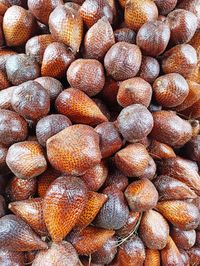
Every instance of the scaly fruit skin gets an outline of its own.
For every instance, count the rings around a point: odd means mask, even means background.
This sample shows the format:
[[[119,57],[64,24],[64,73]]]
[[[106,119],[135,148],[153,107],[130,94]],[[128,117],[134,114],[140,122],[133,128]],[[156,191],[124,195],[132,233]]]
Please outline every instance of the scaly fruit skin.
[[[25,259],[24,252],[11,251],[3,248],[1,249],[0,250],[0,265],[4,266],[24,266],[25,264]]]
[[[175,158],[176,156],[175,152],[174,151],[169,145],[159,142],[155,140],[153,140],[148,148],[148,150],[151,156],[155,159],[162,159]]]
[[[158,250],[154,250],[146,248],[145,251],[146,256],[144,264],[144,266],[160,266],[161,261],[160,256],[160,252]]]
[[[199,246],[195,246],[193,247],[187,251],[187,253],[189,256],[191,265],[199,265],[200,259],[200,248]]]
[[[88,197],[87,193],[87,189],[84,183],[80,178],[71,176],[72,177],[61,176],[54,181],[50,186],[45,195],[43,203],[43,213],[45,222],[48,230],[54,242],[58,243],[63,240],[64,237],[70,232],[77,222],[83,210],[86,205]]]
[[[44,249],[48,248],[47,244],[40,239],[38,235],[36,235],[29,225],[28,226],[25,222],[15,215],[10,214],[5,216],[0,219],[0,247],[3,248],[13,251],[27,251]]]
[[[99,147],[99,137],[92,127],[85,125],[72,125],[47,140],[47,154],[49,161],[55,169],[70,175],[82,175],[89,169],[100,163],[101,159],[101,155]]]
[[[116,232],[117,236],[122,237],[127,237],[134,229],[141,216],[141,213],[132,211],[129,214],[129,216],[125,225],[118,230]]]
[[[172,227],[170,231],[170,235],[173,240],[178,248],[180,248],[186,250],[190,249],[195,244],[196,240],[196,231],[194,230],[189,230],[187,231],[181,230],[175,227]]]

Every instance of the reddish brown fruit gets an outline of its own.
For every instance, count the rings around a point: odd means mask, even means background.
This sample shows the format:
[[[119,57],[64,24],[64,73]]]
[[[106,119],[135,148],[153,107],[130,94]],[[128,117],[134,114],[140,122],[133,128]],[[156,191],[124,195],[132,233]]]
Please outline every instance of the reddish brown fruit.
[[[15,87],[15,86],[11,87],[10,87],[6,89],[1,90],[0,93],[0,109],[14,110],[13,109],[11,103],[12,94]]]
[[[95,220],[95,225],[107,229],[112,229],[117,230],[124,226],[126,223],[128,218],[129,212],[127,204],[126,204],[123,192],[114,186],[110,186],[103,190],[103,193],[107,195],[108,199],[103,206],[99,212]]]
[[[32,266],[41,266],[39,265],[48,266],[55,266],[55,265],[59,266],[66,265],[75,266],[79,265],[79,260],[78,255],[76,251],[73,246],[69,243],[65,241],[61,242],[63,243],[57,243],[59,244],[53,243],[52,243],[48,250],[38,252],[32,264]]]
[[[83,34],[83,22],[81,17],[78,12],[78,6],[70,5],[70,3],[66,3],[65,5],[60,5],[56,7],[49,17],[49,25],[50,31],[53,37],[54,38],[70,47],[74,53],[78,52],[82,40]]]
[[[41,145],[45,147],[48,139],[64,129],[72,125],[71,122],[66,116],[58,114],[54,114],[47,116],[39,120],[36,126],[36,134],[38,141]]]
[[[3,16],[8,8],[10,7],[10,5],[7,0],[1,0],[0,5],[0,15]]]
[[[0,218],[6,215],[7,210],[7,206],[4,198],[1,194],[0,197]]]
[[[57,6],[63,4],[63,1],[61,0],[52,0],[48,1],[42,0],[37,1],[37,2],[33,0],[28,0],[28,7],[30,11],[36,18],[38,20],[44,24],[48,25],[48,22],[50,14]]]
[[[155,207],[158,201],[158,193],[155,187],[151,181],[145,178],[140,180],[132,182],[126,189],[125,192],[125,196],[129,206],[132,211],[140,211],[138,212],[150,210]]]
[[[154,250],[146,248],[145,250],[146,256],[144,264],[144,266],[160,266],[161,262],[160,256],[160,252],[158,250]]]
[[[150,159],[147,167],[144,171],[143,175],[139,176],[140,179],[145,178],[149,179],[150,180],[154,179],[156,176],[156,169],[157,169],[155,161],[150,157]]]
[[[43,153],[43,151],[40,145],[35,141],[23,141],[25,142],[21,142],[14,144],[9,148],[8,153],[6,158],[6,162],[8,166],[14,174],[18,177],[26,179],[38,176],[39,175],[45,171],[47,167],[47,163]]]
[[[10,145],[16,142],[24,140],[27,136],[27,124],[25,120],[18,114],[12,111],[8,110],[0,110],[0,122],[1,126],[0,133],[0,143],[4,144],[9,146]]]
[[[20,85],[15,88],[14,89],[12,94],[11,103],[14,110],[25,118],[31,120],[37,120],[48,114],[48,113],[50,109],[50,97],[48,92],[38,83],[34,81],[28,81]]]
[[[124,191],[128,185],[128,178],[119,171],[117,169],[113,169],[109,174],[104,184],[104,188],[105,187],[113,185],[115,186],[122,191]]]
[[[184,9],[189,11],[195,14],[198,20],[198,28],[200,28],[200,11],[198,7],[199,7],[200,3],[200,1],[198,0],[183,0],[185,1],[181,1],[178,5],[178,8]]]
[[[25,200],[32,196],[36,193],[37,189],[37,180],[34,178],[28,179],[24,179],[26,180],[17,177],[13,177],[8,184],[6,188],[6,194],[10,202],[11,201],[16,201]]]
[[[174,265],[178,265],[182,266],[184,265],[182,259],[181,255],[178,249],[173,240],[172,240],[170,236],[168,239],[168,242],[165,248],[161,251],[162,265],[165,266]]]
[[[122,27],[124,28],[120,28],[114,31],[114,35],[116,43],[117,42],[126,42],[134,44],[136,43],[136,33],[132,30],[126,27]]]
[[[6,49],[8,50],[6,50],[1,48],[0,51],[0,70],[4,71],[5,73],[6,69],[6,60],[11,56],[17,53],[11,50]]]
[[[125,238],[131,234],[135,228],[135,227],[138,222],[141,215],[139,212],[130,211],[128,219],[126,223],[123,227],[116,231],[116,233],[119,237],[124,238],[125,236]]]
[[[196,51],[191,45],[187,44],[181,44],[175,46],[169,50],[163,55],[162,66],[163,71],[167,74],[170,73],[178,73],[184,76],[185,77],[191,73],[196,66],[197,64],[197,55]]]
[[[175,44],[177,44],[186,43],[190,41],[194,35],[197,28],[198,23],[197,18],[192,12],[181,9],[177,9],[168,14],[167,18],[167,22],[169,26],[171,31],[170,40]]]
[[[189,118],[190,119],[199,119],[200,117],[200,100],[198,100],[198,101],[193,104],[195,105],[192,105],[192,106],[188,108],[183,111],[182,112],[182,113],[184,116]]]
[[[125,176],[132,177],[138,177],[144,174],[145,169],[148,167],[148,162],[149,164],[150,157],[146,149],[142,144],[137,143],[135,144],[131,144],[119,151],[115,154],[115,162],[117,167]]]
[[[25,262],[25,259],[24,252],[9,251],[10,250],[5,249],[1,248],[3,249],[0,249],[0,263],[2,266],[5,265],[12,266],[10,265],[15,266],[24,266]],[[1,3],[0,5],[1,7]]]
[[[194,137],[186,144],[186,147],[185,145],[187,155],[190,159],[195,161],[200,162],[200,135],[198,135]]]
[[[158,8],[159,12],[159,14],[165,15],[167,14],[175,8],[177,3],[177,0],[154,0],[154,1],[156,4]]]
[[[166,144],[153,140],[150,145],[148,149],[150,153],[151,156],[155,159],[162,159],[175,158],[176,156],[176,155],[172,148]]]
[[[72,88],[70,88],[65,90],[61,93],[60,94],[56,100],[55,104],[58,112],[67,116],[72,122],[79,123],[91,125],[96,125],[107,121],[107,119],[103,114],[94,101],[88,97],[85,93],[79,90]]]
[[[3,248],[13,251],[27,251],[44,249],[48,248],[47,244],[40,239],[34,232],[29,225],[28,225],[22,220],[18,217],[10,214],[5,216],[0,219],[0,247]]]
[[[150,83],[153,83],[158,76],[160,71],[160,66],[158,62],[155,58],[147,56],[143,56],[142,59],[141,68],[140,66],[139,76],[146,81]]]
[[[184,183],[174,178],[167,176],[161,175],[163,176],[158,176],[155,180],[154,184],[159,194],[159,199],[160,201],[167,200],[177,200],[192,199],[197,197],[193,190],[192,190]]]
[[[188,249],[187,253],[189,255],[190,261],[190,265],[199,265],[200,261],[200,247],[196,246],[192,247],[189,251]]]
[[[181,255],[181,257],[184,263],[184,266],[189,266],[190,265],[189,258],[189,257],[186,251],[182,249],[179,249],[179,251]]]
[[[106,164],[103,161],[98,164],[97,164],[93,167],[87,170],[81,177],[81,179],[83,179],[88,189],[88,190],[95,191],[99,190],[100,188],[104,183],[108,175],[108,169]]]
[[[70,66],[67,71],[67,79],[71,87],[78,89],[84,92],[89,96],[93,96],[99,93],[103,88],[105,81],[104,70],[102,64],[98,61],[94,59],[76,59]]]
[[[130,238],[120,246],[118,254],[118,259],[119,265],[124,266],[132,266],[136,265],[138,266],[142,266],[145,260],[145,248],[143,243],[140,238],[136,236],[133,236]]]
[[[122,140],[116,128],[112,122],[105,122],[103,123],[98,125],[95,129],[95,131],[99,134],[100,140],[100,149],[102,154],[102,158],[106,158],[111,156],[121,148],[122,144]]]
[[[110,6],[108,1],[104,0],[85,0],[83,4],[80,9],[80,14],[84,22],[87,26],[88,28],[95,24],[98,20],[105,16],[112,25],[113,19],[113,12],[111,6]]]
[[[118,116],[116,126],[117,126],[119,131],[122,135],[126,141],[132,142],[136,142],[146,137],[151,131],[153,127],[153,117],[146,107],[141,104],[133,104],[123,109]]]
[[[73,125],[63,130],[47,140],[47,155],[50,162],[53,166],[56,169],[67,174],[74,175],[82,175],[88,170],[98,164],[101,160],[101,155],[99,147],[99,138],[98,134],[94,130],[94,129],[88,126],[84,125]]]
[[[150,0],[146,0],[142,1],[138,0],[127,0],[125,6],[125,15],[124,13],[125,18],[125,22],[128,27],[136,31],[138,31],[144,23],[148,22],[149,21],[153,21],[157,19],[158,15],[158,10],[154,2]]]
[[[89,226],[88,227],[79,232],[75,233],[74,232],[69,236],[69,240],[75,248],[79,255],[88,255],[98,250],[113,236],[115,232],[112,230],[107,230],[95,227]]]
[[[158,141],[162,142],[171,146],[182,146],[190,140],[192,136],[192,128],[189,122],[185,120],[184,120],[178,116],[173,112],[167,111],[158,111],[153,113],[154,125],[150,135],[154,139]]]
[[[184,78],[184,77],[179,74],[175,73],[171,73],[159,77],[154,81],[153,86],[153,90],[155,98],[158,104],[162,105],[164,107],[175,107],[183,103],[184,99],[185,100],[189,93],[189,87],[187,82]]]
[[[0,145],[0,169],[1,169],[6,166],[6,158],[8,150],[8,149],[5,145],[1,144]]]
[[[5,89],[9,87],[10,85],[9,81],[8,80],[7,76],[4,72],[0,70],[0,90],[3,89]]]
[[[194,246],[196,239],[196,234],[195,230],[184,231],[179,229],[175,227],[172,227],[170,231],[170,235],[173,240],[178,248],[185,249],[189,249],[193,246]]]
[[[49,34],[45,34],[43,35],[35,36],[28,40],[25,47],[26,53],[29,57],[30,56],[35,59],[38,63],[42,64],[42,60],[43,58],[44,52],[48,45],[54,41],[52,36]]]
[[[111,106],[116,106],[117,104],[117,95],[119,88],[119,82],[116,82],[114,79],[110,78],[106,78],[105,84],[103,90],[101,92],[103,98],[105,102]]]
[[[86,58],[90,58],[100,60],[102,60],[106,53],[111,47],[115,42],[115,40],[112,27],[111,26],[106,17],[103,17],[94,24],[87,32],[84,39],[84,55]]]
[[[7,46],[17,46],[24,45],[30,37],[32,37],[35,31],[36,27],[36,23],[35,19],[31,13],[27,10],[19,6],[14,5],[7,9],[4,16],[3,21],[3,29],[6,42]]]
[[[74,55],[69,47],[66,46],[62,43],[57,42],[53,42],[48,45],[44,52],[41,69],[41,75],[44,76],[48,76],[56,78],[61,78],[65,76],[66,71],[70,65],[75,59]]]
[[[14,85],[19,85],[24,82],[35,79],[35,78],[39,77],[40,73],[40,68],[37,62],[32,58],[25,54],[16,54],[18,55],[13,55],[9,57],[6,61],[6,71],[8,78],[9,81]],[[22,70],[23,68],[23,72]]]
[[[104,58],[104,65],[106,69],[108,75],[115,79],[115,80],[119,80],[119,81],[128,79],[133,77],[136,76],[139,70],[141,65],[142,55],[140,50],[139,47],[134,44],[132,44],[124,42],[118,42],[111,47],[106,54]],[[120,59],[123,58],[123,60]]]
[[[40,235],[43,236],[43,235],[46,236],[47,235],[47,231],[46,226],[44,222],[43,214],[42,209],[43,199],[41,198],[32,198],[34,199],[30,199],[22,201],[18,201],[10,203],[8,207],[12,212],[23,220],[36,232]]]
[[[158,202],[156,209],[171,223],[180,229],[185,230],[192,230],[196,228],[198,226],[199,222],[199,212],[196,206],[191,203],[189,203],[185,201],[177,200],[173,200],[175,201],[166,201]]]
[[[98,98],[93,98],[93,100],[99,108],[104,115],[105,115],[109,122],[110,119],[111,121],[111,113],[107,106],[104,102],[104,101]]]

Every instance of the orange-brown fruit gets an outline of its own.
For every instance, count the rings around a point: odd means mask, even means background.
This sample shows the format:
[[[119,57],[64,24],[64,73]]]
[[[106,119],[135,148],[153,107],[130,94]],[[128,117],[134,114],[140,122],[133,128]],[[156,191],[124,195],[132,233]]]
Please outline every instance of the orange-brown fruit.
[[[48,245],[40,239],[38,235],[32,230],[30,226],[23,221],[23,220],[16,216],[11,214],[5,216],[0,219],[0,247],[3,248],[13,251],[29,251],[34,250],[47,249]]]
[[[124,191],[128,185],[128,178],[118,170],[116,168],[109,170],[109,174],[105,181],[104,186],[105,187],[112,185],[116,186],[116,187],[122,191]]]
[[[82,229],[88,226],[94,219],[106,201],[107,201],[108,197],[107,195],[98,193],[96,192],[89,191],[88,194],[88,200],[85,207],[82,212],[77,222],[76,223],[76,228],[81,229]]]
[[[154,0],[154,1],[156,4],[158,8],[159,12],[159,14],[165,15],[167,14],[175,8],[177,3],[177,0]]]
[[[170,231],[170,235],[173,240],[178,248],[185,249],[185,250],[189,249],[193,246],[194,246],[196,239],[196,234],[195,230],[191,230],[185,231],[175,227],[172,227]]]
[[[189,254],[190,261],[190,265],[199,265],[200,261],[200,248],[199,246],[195,246],[193,247],[187,251],[188,256]]]
[[[48,0],[50,1],[41,0],[37,1],[33,0],[28,0],[27,4],[30,11],[36,18],[38,20],[44,24],[48,25],[48,22],[50,14],[57,6],[63,4],[63,1],[61,0]]]
[[[79,260],[78,255],[75,249],[74,248],[69,242],[64,241],[61,243],[52,243],[49,248],[48,250],[40,251],[37,254],[32,264],[32,266],[42,266],[40,265],[47,266],[62,266],[66,265],[73,266],[78,266],[79,264]]]
[[[7,77],[6,73],[1,70],[0,71],[0,90],[2,90],[8,88],[10,85],[9,81]]]
[[[190,74],[187,75],[187,79],[190,80],[191,80],[197,83],[200,83],[200,67],[198,63],[197,66],[193,68],[193,69]]]
[[[99,137],[92,127],[85,125],[74,125],[69,127],[68,127],[47,140],[47,155],[50,162],[54,168],[60,171],[70,175],[82,175],[88,170],[98,164],[101,160],[101,155],[99,147]]]
[[[70,65],[67,71],[67,79],[72,88],[78,89],[84,92],[91,97],[97,94],[103,89],[105,82],[105,78],[103,66],[98,60],[94,59],[77,59]]]
[[[126,223],[129,215],[129,211],[128,206],[125,200],[123,192],[113,185],[114,186],[109,186],[103,190],[103,193],[107,195],[108,197],[107,201],[106,201],[96,217],[95,221],[95,225],[106,229],[112,229],[117,230],[124,226]]]
[[[141,78],[150,83],[153,83],[158,76],[160,71],[160,66],[158,62],[155,58],[147,56],[143,56],[142,59],[142,61],[139,73],[138,73]]]
[[[1,249],[0,250],[0,264],[3,266],[3,265],[10,266],[24,266],[25,264],[25,257],[24,252],[20,252],[12,251],[3,248]],[[1,3],[0,6],[1,8]]]
[[[160,252],[158,250],[154,250],[146,248],[145,251],[146,256],[144,264],[144,266],[160,266],[161,262],[160,256]]]
[[[93,59],[102,60],[106,53],[111,47],[115,42],[115,40],[113,30],[107,18],[103,17],[104,18],[99,19],[87,32],[84,39],[84,57],[87,58]]]
[[[53,42],[48,45],[44,52],[43,57],[41,69],[41,75],[44,76],[48,76],[56,78],[61,78],[65,76],[66,71],[70,65],[75,59],[74,55],[69,47],[65,46],[66,45],[60,42]]]
[[[141,104],[147,107],[149,106],[151,100],[152,94],[152,88],[150,84],[143,79],[139,77],[133,77],[135,78],[128,79],[120,83],[118,92],[117,96],[117,100],[119,104],[123,107],[126,107],[133,104]]]
[[[116,152],[122,147],[122,140],[116,128],[112,122],[106,122],[99,124],[95,129],[95,131],[99,134],[100,140],[100,148],[102,156],[102,158],[106,158],[113,155]]]
[[[125,15],[124,13],[125,19],[125,24],[130,28],[136,31],[138,31],[144,23],[148,22],[149,21],[154,21],[157,19],[158,15],[158,10],[156,4],[151,0],[142,0],[144,1],[136,0],[126,0],[125,7]]]
[[[156,249],[160,250],[164,248],[166,246],[169,234],[169,226],[167,222],[161,214],[153,210],[149,210],[144,213],[142,217],[139,229],[139,234],[146,247],[150,249]]]
[[[173,238],[169,237],[168,240],[166,247],[161,251],[161,255],[162,263],[163,266],[167,266],[171,265],[173,266],[177,265],[183,266],[184,264],[180,253],[176,245],[172,239]]]
[[[95,24],[98,20],[105,16],[108,20],[111,25],[113,21],[113,11],[110,5],[109,6],[109,1],[105,0],[85,0],[80,9],[80,14],[84,22],[88,28]]]
[[[174,200],[170,201],[166,201],[158,202],[156,209],[171,223],[175,226],[182,230],[191,230],[196,229],[199,223],[199,215],[200,215],[197,207],[193,204],[185,201],[177,200]]]
[[[111,106],[116,106],[117,104],[117,95],[119,88],[119,82],[118,82],[111,78],[107,77],[105,81],[105,84],[103,90],[102,89],[101,94],[105,102]]]
[[[0,91],[0,109],[14,110],[13,109],[11,103],[12,94],[15,87],[16,86],[12,86],[12,87],[7,88]]]
[[[155,159],[162,159],[175,158],[176,156],[175,152],[174,151],[169,145],[159,142],[153,139],[149,147],[148,148],[150,155]]]
[[[194,137],[186,144],[185,149],[186,147],[186,153],[189,159],[199,162],[200,162],[200,135],[198,135]]]
[[[158,193],[155,187],[151,181],[145,178],[143,179],[132,182],[126,189],[124,193],[129,206],[132,211],[140,211],[138,212],[150,210],[155,207],[158,201]]]
[[[9,7],[5,13],[3,20],[3,27],[4,35],[6,42],[7,46],[17,46],[24,45],[33,35],[36,29],[36,21],[31,12],[19,6],[14,5],[14,6]]]
[[[77,222],[80,216],[86,205],[87,201],[87,189],[84,183],[80,178],[72,176],[61,176],[54,181],[50,186],[47,191],[44,197],[43,204],[43,213],[46,226],[51,237],[54,242],[58,242],[62,241],[65,236],[70,232]]]
[[[183,0],[185,1],[180,1],[180,2],[177,7],[183,9],[187,10],[195,14],[198,20],[198,28],[200,28],[200,12],[199,8],[200,2],[199,0]]]
[[[171,73],[159,77],[154,81],[153,86],[153,90],[155,98],[158,104],[163,106],[164,107],[175,107],[183,103],[187,97],[189,93],[189,87],[187,82],[184,77],[177,73]]]
[[[42,198],[33,198],[31,199],[30,199],[22,201],[18,201],[10,203],[8,207],[15,215],[19,217],[23,220],[38,234],[42,236],[46,236],[47,235],[47,231],[46,226],[44,221],[42,208],[43,200]]]
[[[79,123],[91,125],[96,125],[107,121],[107,119],[93,100],[90,98],[83,92],[77,89],[71,88],[69,88],[60,93],[55,102],[56,108],[58,112],[67,116],[71,121],[75,123]]]
[[[69,240],[75,248],[79,255],[88,255],[98,250],[113,236],[115,232],[112,230],[107,230],[91,226],[88,226],[88,227],[79,232],[72,232],[69,236]]]
[[[126,147],[122,149],[115,154],[115,162],[117,167],[125,176],[132,177],[138,177],[144,174],[145,169],[148,167],[148,162],[149,164],[150,157],[144,145],[143,145],[139,143],[134,143],[136,144],[130,144]]]
[[[154,125],[150,135],[152,138],[160,142],[162,142],[173,147],[182,146],[190,140],[192,136],[192,128],[189,122],[181,118],[173,112],[169,111],[167,111],[161,110],[163,111],[159,111],[153,112]]]
[[[184,183],[193,190],[200,196],[200,177],[198,173],[198,168],[196,169],[193,168],[192,161],[179,157],[175,157],[177,158],[173,158],[162,161],[161,172],[163,175],[167,175],[179,180],[180,181]]]
[[[143,266],[143,264],[145,260],[145,248],[143,243],[140,238],[136,236],[133,236],[130,238],[120,246],[118,253],[118,261],[119,265],[124,266],[135,266],[135,265],[139,266]]]
[[[33,57],[38,63],[42,64],[42,60],[43,58],[44,52],[48,45],[54,41],[52,36],[49,34],[45,34],[43,35],[35,36],[29,39],[26,44],[25,48],[26,52],[27,55]]]
[[[15,143],[9,148],[8,153],[6,158],[6,162],[8,166],[14,174],[18,177],[26,179],[38,176],[39,175],[45,171],[47,167],[47,163],[44,155],[43,150],[39,144],[35,141],[25,141],[23,142]]]
[[[167,24],[169,25],[171,32],[170,39],[172,43],[177,44],[186,43],[190,41],[194,35],[196,31],[198,23],[197,18],[192,12],[182,9],[175,9],[175,10],[169,13],[167,17]]]
[[[83,179],[88,189],[89,190],[94,191],[98,191],[100,188],[104,183],[108,175],[108,168],[104,161],[101,161],[101,162],[97,164],[93,167],[88,169],[81,177],[81,179]]]
[[[190,41],[189,44],[193,46],[195,49],[197,53],[198,61],[199,63],[200,57],[200,38],[199,40],[200,34],[200,29],[198,29],[195,33],[193,37]]]
[[[75,4],[71,5],[70,3],[66,3],[65,5],[60,5],[56,7],[49,17],[49,25],[50,31],[54,39],[65,44],[71,48],[74,53],[78,52],[83,36],[83,22],[81,17],[78,12],[78,5],[75,6]]]
[[[26,139],[28,132],[27,123],[20,115],[15,112],[9,110],[5,110],[1,109],[0,112],[0,122],[1,126],[0,131],[0,143],[4,144],[8,146],[14,143],[20,141],[24,141],[22,140]]]
[[[117,236],[119,236],[121,238],[125,237],[125,238],[131,234],[135,228],[135,227],[139,220],[141,216],[142,215],[138,212],[131,211],[129,214],[129,216],[125,225],[118,230],[116,232]]]
[[[8,8],[10,7],[10,3],[6,0],[1,0],[0,3],[0,15],[3,16]]]
[[[118,81],[126,80],[127,79],[132,78],[137,75],[138,72],[140,68],[142,59],[142,55],[139,47],[134,44],[132,44],[125,42],[118,42],[111,47],[106,54],[104,58],[104,65],[108,75]],[[120,59],[123,58],[123,60]]]
[[[181,112],[184,116],[189,118],[192,119],[199,119],[200,117],[200,98],[198,101],[193,104],[193,105],[186,109]]]
[[[160,176],[159,176],[155,179],[154,184],[159,194],[159,199],[160,201],[167,200],[177,200],[192,199],[197,197],[197,196],[194,191],[189,188],[186,184],[176,179],[166,175],[162,175]]]
[[[114,32],[115,41],[118,42],[124,42],[122,41],[134,44],[136,43],[136,33],[132,30],[126,27],[124,27],[122,28],[116,29]]]
[[[32,196],[36,193],[37,189],[37,182],[36,178],[27,179],[23,179],[16,177],[12,177],[8,184],[6,188],[6,195],[10,202],[11,201],[16,201],[25,200]]]
[[[197,65],[197,55],[196,51],[191,45],[187,44],[179,44],[164,53],[162,63],[162,68],[165,74],[172,73],[178,73],[184,76],[185,77],[190,74]]]

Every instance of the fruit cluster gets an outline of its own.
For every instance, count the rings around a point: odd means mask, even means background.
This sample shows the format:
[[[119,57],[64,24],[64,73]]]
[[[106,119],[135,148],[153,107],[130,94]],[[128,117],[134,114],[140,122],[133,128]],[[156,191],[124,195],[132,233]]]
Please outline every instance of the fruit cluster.
[[[200,0],[76,0],[72,1],[56,0],[0,0],[0,266],[104,266],[200,266],[200,82]]]

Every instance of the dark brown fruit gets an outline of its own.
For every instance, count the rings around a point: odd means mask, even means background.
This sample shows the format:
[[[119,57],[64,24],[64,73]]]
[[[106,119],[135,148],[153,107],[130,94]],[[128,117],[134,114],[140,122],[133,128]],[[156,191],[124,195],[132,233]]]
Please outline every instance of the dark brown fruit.
[[[8,150],[8,149],[5,145],[1,144],[0,145],[0,170],[4,167],[6,166],[6,157]]]
[[[196,239],[196,234],[195,230],[189,230],[187,231],[181,230],[175,227],[172,227],[170,231],[170,235],[173,240],[178,248],[185,249],[185,250],[189,249],[193,246],[194,246]]]
[[[10,85],[9,81],[7,77],[6,73],[1,70],[0,71],[0,90],[3,89],[5,89],[9,87]]]
[[[151,156],[147,167],[144,171],[144,173],[140,176],[139,177],[140,179],[145,178],[149,179],[150,180],[154,179],[156,176],[156,169],[157,169],[155,161],[154,161]]]
[[[1,126],[0,133],[0,143],[7,145],[10,145],[14,143],[19,141],[23,141],[27,136],[27,124],[25,120],[18,114],[12,111],[8,110],[2,110],[4,109],[0,110],[0,122]]]
[[[171,147],[166,144],[153,140],[150,145],[148,149],[150,153],[151,156],[155,159],[162,159],[175,158],[176,156],[176,155],[174,151]]]
[[[101,94],[102,96],[104,101],[111,106],[116,106],[118,104],[117,101],[117,95],[119,88],[119,82],[118,82],[113,79],[109,77],[107,77],[105,81],[105,84],[103,90],[102,89]]]
[[[10,250],[5,249],[1,248],[3,249],[0,249],[0,264],[3,266],[24,266],[25,260],[24,252],[8,251]]]
[[[177,3],[177,0],[154,0],[154,1],[156,4],[158,8],[159,12],[159,14],[165,15],[167,14],[175,8]]]
[[[6,215],[7,210],[7,206],[4,198],[1,194],[0,197],[0,218]]]
[[[196,246],[192,247],[189,251],[188,249],[187,253],[189,256],[190,260],[190,264],[193,265],[198,265],[200,262],[200,247]]]
[[[128,178],[118,170],[116,169],[112,169],[109,173],[109,174],[104,184],[104,188],[105,187],[113,185],[115,186],[122,191],[124,191],[128,185]]]
[[[136,33],[132,30],[126,27],[122,28],[120,28],[114,31],[114,35],[116,43],[117,42],[126,42],[134,44],[136,43]]]
[[[119,80],[119,81],[128,79],[133,77],[136,76],[140,68],[142,57],[141,51],[140,51],[139,47],[134,44],[132,44],[125,42],[118,42],[111,47],[106,54],[104,60],[104,65],[106,69],[108,75],[115,79],[115,80]],[[120,59],[123,58],[123,60]]]
[[[185,145],[187,155],[190,159],[195,161],[200,162],[200,135],[198,135],[194,137],[186,144],[186,147]]]
[[[141,68],[140,66],[139,76],[146,81],[150,83],[153,83],[158,76],[160,71],[160,66],[158,62],[155,58],[147,56],[143,56],[142,59]]]
[[[131,211],[129,214],[129,215],[128,219],[126,223],[123,227],[116,231],[117,236],[121,237],[121,238],[129,236],[134,230],[140,218],[141,214],[138,212]]]

